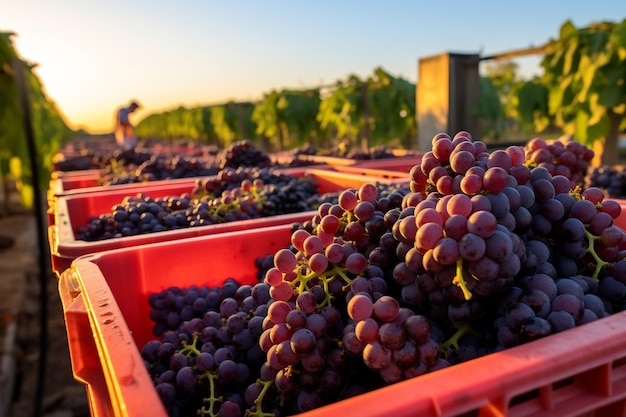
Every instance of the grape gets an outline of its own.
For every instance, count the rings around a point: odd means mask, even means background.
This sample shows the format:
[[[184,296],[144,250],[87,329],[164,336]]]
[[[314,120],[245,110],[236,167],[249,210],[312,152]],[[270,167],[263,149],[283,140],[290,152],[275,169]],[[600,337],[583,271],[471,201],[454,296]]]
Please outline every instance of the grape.
[[[473,154],[467,151],[460,151],[456,152],[453,152],[450,160],[450,164],[451,168],[455,173],[459,174],[463,174],[475,163],[475,158]]]
[[[374,302],[373,307],[373,312],[376,318],[382,322],[391,322],[396,318],[399,313],[399,304],[397,300],[389,296],[383,296]]]
[[[591,202],[587,200],[578,200],[570,207],[570,216],[577,218],[583,223],[588,223],[592,220],[596,213],[596,209],[595,205]]]
[[[460,215],[464,217],[468,217],[472,212],[472,203],[470,199],[467,195],[463,194],[456,194],[451,197],[447,204],[447,210],[450,215]]]
[[[573,328],[576,324],[574,319],[571,314],[565,311],[561,310],[552,311],[548,316],[547,320],[550,324],[553,331],[555,333]]]
[[[457,241],[451,238],[446,237],[439,240],[436,245],[433,251],[433,256],[437,262],[443,265],[450,265],[456,262],[456,261],[459,256],[459,246],[457,245]]]
[[[178,386],[185,390],[190,390],[194,388],[197,382],[197,377],[192,367],[188,366],[184,366],[179,369],[176,375],[176,382]]]
[[[357,293],[352,297],[348,303],[347,307],[347,311],[350,316],[353,320],[358,321],[363,320],[370,317],[374,310],[374,304],[370,296],[364,293]]]
[[[442,218],[435,208],[426,208],[418,210],[419,206],[415,208],[415,222],[418,228],[423,226],[428,223],[435,223],[439,225],[439,226],[443,226],[444,223]]]
[[[477,235],[472,233],[467,233],[462,237],[458,243],[458,251],[460,256],[464,259],[468,261],[476,261],[482,258],[485,254],[486,248],[486,244],[484,239]]]
[[[378,323],[374,319],[370,317],[366,317],[356,323],[355,330],[355,336],[363,343],[367,344],[377,340],[378,339],[379,327]]]
[[[468,228],[468,232],[473,233],[483,238],[487,238],[491,236],[495,231],[497,222],[496,217],[492,213],[487,211],[482,210],[473,213],[469,218],[467,226]]]
[[[391,362],[391,350],[387,349],[378,341],[374,341],[374,342],[366,344],[363,350],[363,358],[366,364],[369,368],[376,369],[381,369],[387,367]]]
[[[327,270],[329,264],[329,260],[324,254],[320,253],[314,253],[309,259],[309,267],[312,272],[319,273],[321,274]]]
[[[535,289],[529,289],[520,297],[520,301],[531,308],[537,317],[546,318],[550,312],[551,308],[551,302],[550,298],[547,294],[542,291]]]
[[[270,287],[270,295],[272,299],[280,301],[287,301],[291,299],[293,295],[293,289],[289,283],[283,280],[279,285]]]
[[[156,384],[155,388],[163,404],[168,405],[174,402],[176,395],[176,389],[171,383],[163,382]]]
[[[419,245],[419,248],[428,249],[433,249],[438,241],[443,237],[443,229],[440,224],[434,223],[427,223],[418,229],[415,239],[416,239],[416,244]]]
[[[314,391],[301,390],[298,394],[296,402],[298,412],[304,412],[309,411],[319,407],[322,403],[322,402],[318,393]]]
[[[497,194],[501,192],[506,187],[508,178],[508,173],[502,168],[498,166],[493,166],[488,169],[485,173],[483,180],[483,185],[485,189],[490,193]]]
[[[455,240],[458,241],[466,234],[468,233],[467,226],[467,218],[456,214],[449,217],[446,221],[444,225],[444,232],[446,236]]]
[[[453,149],[452,141],[448,138],[442,138],[437,140],[433,143],[432,150],[433,154],[437,160],[445,162],[449,160],[450,155]]]
[[[345,262],[347,271],[356,275],[360,274],[360,273],[364,272],[367,265],[367,260],[363,254],[359,253],[352,253],[347,257]]]
[[[460,184],[460,188],[462,192],[468,195],[477,195],[483,187],[483,178],[479,175],[471,173],[473,174],[467,174],[462,177]]]

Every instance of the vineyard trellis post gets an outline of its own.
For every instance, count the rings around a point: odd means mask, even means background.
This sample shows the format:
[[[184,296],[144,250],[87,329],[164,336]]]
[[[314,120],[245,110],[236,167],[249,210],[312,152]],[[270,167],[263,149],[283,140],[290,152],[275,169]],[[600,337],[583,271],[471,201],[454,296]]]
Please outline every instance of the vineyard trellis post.
[[[480,58],[478,54],[444,53],[419,59],[419,68],[418,81],[416,85],[416,117],[418,129],[417,150],[430,150],[432,136],[440,132],[449,132],[453,133],[463,130],[479,133],[478,121],[471,116],[478,103],[480,92],[479,64]]]
[[[440,132],[456,133],[461,130],[467,130],[479,138],[481,134],[481,127],[478,119],[473,116],[480,97],[480,82],[479,63],[486,60],[497,60],[546,53],[547,45],[517,49],[491,55],[483,56],[475,54],[444,53],[419,59],[418,67],[419,71],[416,87],[416,118],[418,130],[417,146],[418,150],[430,150],[432,136]]]

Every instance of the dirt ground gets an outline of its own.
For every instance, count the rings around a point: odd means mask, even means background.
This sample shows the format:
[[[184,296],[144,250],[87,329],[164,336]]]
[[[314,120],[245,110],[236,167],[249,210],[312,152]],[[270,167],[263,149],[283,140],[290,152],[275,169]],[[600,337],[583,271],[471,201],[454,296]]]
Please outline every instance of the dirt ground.
[[[36,396],[38,383],[40,327],[40,285],[37,252],[36,218],[31,214],[26,213],[0,217],[0,235],[9,235],[15,239],[15,244],[7,249],[0,249],[0,314],[3,319],[0,328],[3,343],[0,387],[4,394],[0,401],[1,417],[30,417],[35,415],[37,400]],[[47,285],[47,323],[48,339],[45,352],[46,363],[40,413],[43,417],[85,417],[90,415],[85,386],[73,378],[62,305],[58,293],[56,277],[48,267],[45,272]],[[49,252],[45,261],[49,264]]]
[[[56,287],[54,283],[55,277],[50,274],[48,282],[51,284],[48,290],[48,339],[46,357],[45,385],[43,391],[44,396],[41,407],[44,416],[67,417],[85,417],[90,415],[85,386],[75,380],[72,373],[62,308]],[[36,392],[37,376],[36,372],[40,355],[37,342],[40,333],[38,277],[30,275],[28,283],[24,308],[20,316],[20,320],[17,343],[21,358],[18,369],[16,392],[10,416],[15,417],[32,416],[34,409],[34,396]]]

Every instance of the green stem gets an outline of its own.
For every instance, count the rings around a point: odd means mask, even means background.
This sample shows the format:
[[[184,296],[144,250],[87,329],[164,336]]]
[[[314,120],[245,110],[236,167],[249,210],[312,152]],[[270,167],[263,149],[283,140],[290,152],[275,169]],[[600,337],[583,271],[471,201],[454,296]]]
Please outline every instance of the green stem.
[[[207,410],[203,404],[202,408],[197,413],[202,417],[208,416],[211,417],[219,417],[219,413],[216,413],[213,411],[216,403],[223,401],[223,396],[215,397],[215,383],[214,381],[216,377],[212,372],[206,370],[205,375],[207,376],[209,383],[209,392],[210,396],[208,398],[204,397],[202,402],[209,403],[209,407]]]
[[[466,300],[471,299],[472,295],[471,291],[467,287],[466,283],[463,277],[463,257],[458,257],[456,264],[456,274],[454,280],[453,278],[453,283],[460,287],[463,293]]]
[[[459,340],[465,335],[469,333],[477,334],[471,327],[469,323],[466,323],[460,326],[455,326],[457,329],[455,333],[446,341],[440,344],[441,349],[446,353],[446,357],[450,349],[453,348],[457,351],[460,347],[459,344]]]
[[[328,284],[332,278],[328,279],[325,277],[321,277],[323,285],[325,297],[323,302],[321,303],[320,308],[326,306],[331,306],[332,301],[332,297],[331,297]]]
[[[314,272],[311,272],[306,275],[302,275],[298,271],[298,276],[293,280],[291,285],[294,286],[297,284],[299,293],[301,293],[305,291],[310,289],[308,285],[308,282],[313,279],[319,276],[319,274]]]
[[[345,274],[344,270],[336,265],[334,265],[332,270],[330,271],[338,275],[345,281],[347,285],[350,285],[352,283],[352,279],[351,279]]]
[[[181,343],[183,347],[179,350],[179,353],[181,353],[188,357],[192,355],[193,354],[197,356],[200,355],[201,352],[196,346],[198,339],[199,335],[195,334],[191,343],[189,345],[184,339]]]
[[[257,379],[256,384],[264,386],[258,396],[254,401],[256,407],[256,411],[253,412],[247,409],[245,415],[247,417],[275,417],[274,413],[269,413],[263,412],[262,407],[262,402],[267,392],[274,382],[274,380],[268,381],[262,381],[261,379]]]
[[[595,240],[599,240],[599,237],[592,234],[589,231],[585,230],[585,235],[588,240],[588,245],[586,251],[588,253],[590,253],[596,262],[596,267],[592,276],[594,279],[598,280],[598,276],[600,271],[602,267],[608,265],[608,262],[602,260],[597,254],[595,250],[594,244]]]

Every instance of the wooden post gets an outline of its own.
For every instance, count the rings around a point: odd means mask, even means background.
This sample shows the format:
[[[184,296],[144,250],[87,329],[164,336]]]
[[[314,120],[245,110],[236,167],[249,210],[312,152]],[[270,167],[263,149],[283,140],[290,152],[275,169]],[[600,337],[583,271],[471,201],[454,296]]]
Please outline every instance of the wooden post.
[[[465,130],[471,133],[476,139],[480,137],[478,120],[472,116],[477,106],[480,93],[479,54],[462,54],[444,53],[420,59],[418,82],[416,86],[416,117],[418,128],[417,150],[428,151],[431,147],[431,140],[434,135],[441,132],[448,132],[451,136],[461,130]]]

